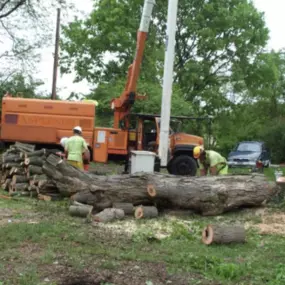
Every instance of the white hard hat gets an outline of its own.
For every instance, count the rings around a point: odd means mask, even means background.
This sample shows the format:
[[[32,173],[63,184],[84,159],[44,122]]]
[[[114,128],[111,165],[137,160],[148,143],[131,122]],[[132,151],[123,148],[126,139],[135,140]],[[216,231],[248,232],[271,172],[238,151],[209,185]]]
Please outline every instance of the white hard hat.
[[[82,128],[79,126],[77,126],[72,129],[75,130],[76,130],[80,132],[81,134],[82,132]]]
[[[63,137],[62,139],[61,137],[60,143],[62,147],[64,147],[68,139],[67,137]]]

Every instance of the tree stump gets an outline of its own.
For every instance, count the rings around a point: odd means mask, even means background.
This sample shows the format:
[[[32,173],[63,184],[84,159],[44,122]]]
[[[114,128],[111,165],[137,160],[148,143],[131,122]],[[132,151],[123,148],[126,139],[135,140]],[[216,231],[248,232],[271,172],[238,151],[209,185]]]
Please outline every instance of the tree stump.
[[[233,226],[208,225],[203,231],[202,234],[202,242],[207,245],[214,244],[219,244],[238,243],[244,243],[246,235],[244,226],[237,225]]]

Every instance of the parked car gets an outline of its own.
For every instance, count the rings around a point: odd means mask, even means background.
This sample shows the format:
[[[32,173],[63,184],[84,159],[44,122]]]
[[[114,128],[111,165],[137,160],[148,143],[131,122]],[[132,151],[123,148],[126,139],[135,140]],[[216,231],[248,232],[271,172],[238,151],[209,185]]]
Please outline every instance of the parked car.
[[[269,167],[271,162],[270,152],[268,148],[266,147],[264,142],[256,141],[244,141],[238,143],[233,151],[229,153],[228,159],[228,163],[229,167],[255,167],[257,161],[261,161],[264,166],[265,167]]]

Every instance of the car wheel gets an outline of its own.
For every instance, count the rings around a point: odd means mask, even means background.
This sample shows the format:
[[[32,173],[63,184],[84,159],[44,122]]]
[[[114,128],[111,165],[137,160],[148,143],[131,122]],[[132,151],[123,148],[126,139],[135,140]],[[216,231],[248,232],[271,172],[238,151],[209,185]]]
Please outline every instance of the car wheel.
[[[197,164],[195,160],[191,157],[187,155],[180,155],[176,157],[175,156],[171,163],[170,172],[171,174],[185,176],[195,176],[197,171]]]

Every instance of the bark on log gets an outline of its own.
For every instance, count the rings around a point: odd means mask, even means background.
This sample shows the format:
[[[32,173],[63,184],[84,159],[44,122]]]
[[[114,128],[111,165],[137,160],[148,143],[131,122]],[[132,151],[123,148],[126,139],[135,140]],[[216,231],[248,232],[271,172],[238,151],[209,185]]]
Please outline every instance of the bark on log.
[[[2,155],[2,160],[3,164],[5,164],[10,162],[14,163],[12,162],[17,162],[21,160],[19,154],[8,154],[3,156]]]
[[[34,175],[32,179],[33,183],[33,185],[38,185],[39,182],[44,180],[44,181],[48,180],[47,176],[44,174],[40,175]]]
[[[15,162],[11,162],[9,163],[3,165],[5,165],[5,169],[11,169],[13,167],[20,168],[20,164]]]
[[[123,219],[125,215],[124,216],[124,211],[121,209],[110,208],[106,208],[101,212],[95,215],[94,216],[93,220],[96,222],[110,222],[116,219]]]
[[[20,149],[22,149],[28,152],[32,152],[34,151],[36,146],[32,144],[23,143],[19,142],[15,142],[14,146],[13,147]]]
[[[2,189],[5,191],[9,191],[9,187],[12,181],[12,179],[6,179],[4,183],[2,185]]]
[[[69,213],[71,216],[84,217],[86,218],[87,216],[91,215],[93,208],[93,206],[85,205],[71,205],[69,208]]]
[[[134,208],[133,204],[129,203],[113,203],[113,208],[120,209],[122,209],[124,211],[125,215],[129,215],[130,214],[132,215],[134,212]]]
[[[27,165],[25,166],[32,165],[42,167],[42,166],[44,162],[43,158],[41,157],[33,156],[35,157],[31,157],[25,158],[24,164]]]
[[[29,177],[31,177],[36,174],[39,175],[43,174],[42,167],[31,165],[29,165],[27,171],[28,178]]]
[[[29,180],[26,176],[14,175],[12,178],[12,182],[13,184],[20,183],[25,183],[29,182]]]
[[[276,183],[268,182],[265,176],[261,174],[241,175],[236,175],[197,177],[179,177],[171,175],[138,173],[134,175],[121,175],[99,176],[84,172],[70,165],[65,161],[54,155],[50,155],[47,159],[43,166],[43,171],[48,177],[54,181],[61,194],[68,197],[73,196],[73,199],[81,203],[93,205],[95,209],[103,201],[112,203],[131,203],[135,205],[156,205],[158,209],[162,208],[175,209],[184,209],[193,210],[204,215],[217,215],[229,210],[237,208],[241,206],[258,206],[272,197],[276,190]]]
[[[22,183],[12,184],[11,182],[9,189],[9,193],[18,192],[22,192],[26,190],[28,190],[29,184],[27,183]]]
[[[140,206],[135,209],[135,214],[134,214],[136,219],[149,218],[154,218],[158,216],[158,211],[156,207],[152,206]]]
[[[26,153],[25,156],[25,158],[37,157],[41,157],[45,155],[46,153],[46,149],[42,149],[40,150],[34,151],[30,153]]]
[[[57,194],[49,193],[44,195],[42,194],[38,194],[38,199],[41,200],[48,201],[52,201],[61,200],[62,198],[60,194]]]
[[[238,243],[243,243],[245,242],[246,234],[244,226],[238,226],[240,225],[232,226],[209,225],[203,230],[202,235],[202,242],[207,245],[214,244],[219,244]]]

